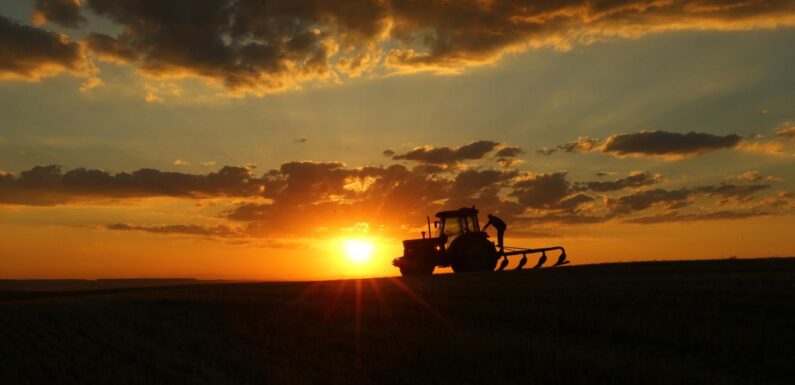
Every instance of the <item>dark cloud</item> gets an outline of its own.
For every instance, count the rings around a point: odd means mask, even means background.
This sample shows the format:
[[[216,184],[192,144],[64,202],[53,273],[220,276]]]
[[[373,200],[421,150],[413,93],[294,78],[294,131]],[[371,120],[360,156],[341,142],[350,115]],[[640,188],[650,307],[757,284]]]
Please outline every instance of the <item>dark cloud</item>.
[[[568,196],[568,197],[561,199],[557,207],[566,210],[573,210],[577,208],[582,204],[594,201],[594,198],[583,193],[577,193],[574,195]]]
[[[662,176],[659,174],[654,174],[654,175],[643,172],[634,172],[627,177],[618,179],[613,181],[595,181],[582,184],[583,187],[595,192],[604,192],[621,190],[623,189],[641,187],[657,183],[662,180]]]
[[[679,208],[683,207],[689,204],[688,200],[691,196],[691,191],[686,189],[673,190],[655,189],[638,192],[616,198],[608,198],[606,202],[607,207],[616,214],[626,214],[647,209],[655,205],[660,204],[664,206],[668,209]]]
[[[520,147],[516,146],[505,146],[498,150],[495,156],[499,165],[504,168],[510,168],[515,166],[521,163],[519,156],[526,152]]]
[[[700,195],[710,197],[720,198],[725,200],[730,199],[742,201],[746,201],[757,192],[769,188],[769,185],[746,185],[721,184],[691,188],[684,188],[673,190],[656,189],[641,191],[615,198],[608,198],[605,205],[613,212],[619,214],[627,214],[644,210],[656,205],[662,206],[663,210],[670,210],[682,208],[693,203],[694,199]]]
[[[139,53],[133,48],[129,44],[107,35],[99,33],[92,33],[84,38],[84,41],[90,51],[105,61],[112,61],[124,63],[135,61],[139,57]]]
[[[419,164],[412,167],[412,172],[416,173],[425,174],[438,174],[448,172],[454,172],[453,168],[450,167],[446,167],[446,165],[426,164]]]
[[[584,1],[538,2],[529,3],[521,0],[497,1],[438,2],[392,1],[394,26],[391,32],[400,42],[415,43],[411,48],[395,49],[387,56],[387,64],[409,71],[419,68],[440,71],[452,71],[475,62],[492,62],[508,51],[528,47],[550,46],[566,51],[576,44],[585,44],[618,36],[635,37],[648,33],[672,30],[703,29],[731,30],[793,23],[782,14],[791,14],[793,5],[785,1],[711,1],[695,3],[684,1],[645,1],[633,0],[600,2]]]
[[[18,177],[7,175],[0,178],[0,203],[39,205],[50,205],[94,198],[113,199],[156,196],[193,197],[216,196],[255,196],[260,194],[264,186],[252,176],[247,168],[227,166],[216,172],[203,175],[197,175],[174,172],[167,172],[151,169],[142,169],[129,173],[112,174],[105,171],[79,168],[65,172],[58,166],[37,166],[29,170],[21,172]]]
[[[12,79],[35,80],[67,71],[80,75],[85,75],[91,69],[91,63],[86,60],[81,45],[68,39],[64,36],[38,28],[22,25],[12,21],[0,15],[0,79]]]
[[[387,149],[382,152],[382,155],[386,157],[391,157],[395,155],[395,151],[391,150],[392,149]]]
[[[303,144],[308,142],[308,139],[306,138],[299,138],[294,140],[295,143]]]
[[[598,177],[603,177],[615,175],[617,174],[616,172],[602,171],[598,172],[597,172],[594,174]]]
[[[517,172],[508,172],[493,170],[467,170],[459,173],[455,178],[451,188],[451,195],[469,197],[479,192],[487,187],[492,187],[501,186],[512,178],[517,175]]]
[[[333,81],[345,76],[354,77],[379,68],[381,72],[404,73],[423,71],[458,73],[469,67],[493,63],[507,53],[542,47],[568,50],[575,46],[618,37],[634,38],[650,33],[678,30],[741,30],[793,26],[793,3],[783,0],[755,1],[647,1],[643,0],[535,2],[520,0],[489,1],[341,0],[304,0],[288,1],[226,0],[208,1],[176,0],[156,2],[145,0],[86,0],[83,7],[119,25],[120,33],[109,40],[92,34],[88,46],[103,57],[135,62],[142,72],[152,76],[193,76],[221,83],[232,92],[258,94],[292,88],[307,80]],[[37,0],[36,18],[74,27],[82,20],[75,0]]]
[[[554,173],[548,173],[532,175],[518,181],[512,185],[511,195],[517,198],[518,202],[524,206],[535,209],[573,209],[583,203],[589,202],[594,199],[584,194],[578,193],[567,179],[565,172],[556,172]]]
[[[685,134],[660,131],[644,131],[634,134],[622,134],[610,136],[603,145],[602,151],[613,155],[672,156],[688,156],[697,155],[720,149],[735,147],[742,138],[738,135],[728,135],[724,136],[691,132]]]
[[[87,20],[80,13],[80,0],[36,0],[34,10],[31,17],[34,23],[40,25],[48,22],[52,22],[68,28],[74,28]]]
[[[487,154],[494,150],[499,144],[495,142],[486,140],[479,140],[460,147],[436,147],[428,146],[416,148],[406,153],[393,155],[393,159],[398,160],[409,160],[434,164],[450,164],[468,160],[476,160],[484,158]]]
[[[544,155],[550,155],[556,152],[577,153],[590,151],[596,147],[601,143],[600,139],[584,136],[582,137],[578,137],[576,141],[562,144],[552,148],[548,148],[546,147],[538,150],[538,152]]]
[[[526,152],[520,147],[516,146],[507,146],[500,149],[495,155],[496,157],[505,158],[514,158],[520,156]]]
[[[230,0],[208,1],[176,0],[163,2],[102,0],[87,0],[87,5],[92,11],[124,27],[120,33],[111,40],[95,34],[89,47],[100,55],[120,60],[136,58],[141,71],[152,76],[193,76],[220,82],[232,92],[260,94],[294,87],[303,80],[316,79],[330,79],[334,76],[332,57],[338,60],[344,54],[352,56],[359,55],[371,43],[376,42],[387,27],[387,8],[378,2],[362,1],[286,1]]]
[[[771,186],[766,184],[746,185],[739,185],[722,183],[722,184],[711,186],[704,186],[693,189],[694,192],[699,193],[703,193],[711,196],[729,199],[739,199],[741,200],[749,198],[757,192],[768,188]]]
[[[537,151],[542,154],[548,155],[558,152],[576,153],[593,151],[597,151],[615,156],[657,156],[674,159],[698,155],[721,149],[738,147],[743,137],[733,134],[723,136],[704,133],[689,132],[685,134],[661,131],[643,131],[636,133],[612,135],[603,141],[587,137],[580,137],[574,142],[559,145],[553,148],[543,148]]]

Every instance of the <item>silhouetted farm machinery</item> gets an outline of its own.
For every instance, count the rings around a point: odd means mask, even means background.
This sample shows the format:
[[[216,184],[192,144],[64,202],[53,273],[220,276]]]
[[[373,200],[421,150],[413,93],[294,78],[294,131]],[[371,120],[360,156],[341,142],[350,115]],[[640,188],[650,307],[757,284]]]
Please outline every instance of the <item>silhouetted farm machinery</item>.
[[[501,254],[494,242],[490,241],[485,229],[480,227],[477,208],[473,207],[435,213],[438,220],[433,222],[433,226],[437,231],[434,237],[431,228],[431,220],[427,217],[428,233],[422,232],[422,238],[403,241],[404,255],[393,260],[393,265],[399,268],[402,276],[431,275],[436,267],[451,267],[455,273],[465,272],[503,270],[508,265],[508,256],[523,255],[516,269],[521,269],[527,264],[527,254],[542,254],[534,268],[540,268],[547,260],[546,252],[557,250],[562,252],[553,266],[569,264],[564,248],[560,246],[541,248],[522,248],[503,246],[504,250]],[[498,269],[497,264],[500,258],[503,258]]]

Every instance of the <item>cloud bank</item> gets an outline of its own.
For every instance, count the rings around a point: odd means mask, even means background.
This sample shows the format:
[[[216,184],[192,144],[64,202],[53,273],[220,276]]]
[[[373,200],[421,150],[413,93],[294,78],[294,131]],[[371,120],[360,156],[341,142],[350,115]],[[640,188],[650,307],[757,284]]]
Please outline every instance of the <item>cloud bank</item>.
[[[777,0],[728,1],[624,0],[600,2],[582,0],[551,2],[465,0],[452,2],[435,0],[414,1],[410,0],[234,0],[202,1],[178,0],[159,2],[144,0],[37,0],[32,20],[40,24],[49,22],[72,28],[84,25],[84,12],[88,10],[120,26],[121,32],[113,36],[97,33],[88,27],[87,47],[99,58],[132,64],[146,74],[159,77],[197,77],[221,84],[234,94],[259,94],[293,88],[308,80],[335,81],[368,73],[409,73],[421,71],[456,74],[471,67],[494,63],[506,54],[545,47],[563,50],[616,38],[637,38],[650,33],[687,30],[733,31],[795,26],[795,6],[791,1]]]
[[[37,166],[18,174],[0,173],[0,205],[35,206],[112,203],[135,205],[152,196],[197,201],[211,199],[216,209],[201,223],[142,224],[126,223],[123,218],[110,224],[101,224],[108,230],[224,239],[237,238],[321,237],[362,229],[385,235],[401,236],[422,224],[421,218],[440,210],[475,205],[484,213],[494,213],[509,222],[515,231],[531,234],[554,234],[560,227],[598,224],[611,221],[646,224],[678,221],[723,220],[791,213],[795,207],[795,200],[790,192],[773,190],[773,179],[745,173],[733,183],[702,184],[673,188],[657,185],[669,183],[661,174],[638,171],[611,180],[585,181],[572,180],[568,172],[532,172],[513,167],[495,167],[493,160],[498,156],[519,155],[519,148],[481,140],[460,146],[440,147],[425,146],[392,157],[402,160],[411,158],[413,165],[397,164],[378,166],[352,167],[339,162],[292,161],[261,173],[255,173],[253,167],[225,166],[214,172],[199,174],[151,169],[114,173],[100,170],[79,168],[66,171],[57,166]],[[445,167],[466,160],[466,167]]]

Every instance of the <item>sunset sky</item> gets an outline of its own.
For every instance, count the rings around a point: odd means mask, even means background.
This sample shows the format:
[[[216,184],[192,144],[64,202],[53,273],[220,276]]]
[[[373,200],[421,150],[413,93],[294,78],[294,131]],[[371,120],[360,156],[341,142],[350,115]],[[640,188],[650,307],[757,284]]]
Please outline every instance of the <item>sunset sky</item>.
[[[215,279],[307,279],[398,274],[389,262],[402,254],[400,240],[419,236],[428,214],[469,205],[502,217],[509,225],[505,244],[516,246],[564,245],[574,264],[636,260],[782,256],[795,255],[795,1],[711,1],[637,0],[589,1],[219,0],[213,1],[81,0],[18,0],[0,4],[0,278],[197,277]],[[345,254],[352,240],[373,244],[372,257],[355,261]]]

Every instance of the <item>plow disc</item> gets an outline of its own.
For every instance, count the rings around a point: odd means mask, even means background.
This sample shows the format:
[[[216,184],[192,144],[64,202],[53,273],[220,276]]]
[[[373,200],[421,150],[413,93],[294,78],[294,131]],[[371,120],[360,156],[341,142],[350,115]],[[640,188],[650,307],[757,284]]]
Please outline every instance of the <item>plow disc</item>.
[[[517,266],[514,270],[520,270],[527,264],[528,260],[527,255],[540,253],[541,255],[538,260],[538,261],[531,269],[535,269],[541,268],[548,260],[546,253],[548,251],[558,250],[561,252],[556,262],[551,266],[554,267],[568,264],[571,262],[568,259],[564,248],[559,246],[532,249],[528,248],[521,248],[505,246],[505,251],[502,256],[503,260],[500,264],[498,271],[504,270],[507,266],[508,262],[508,256],[518,255],[522,255],[522,258]]]

